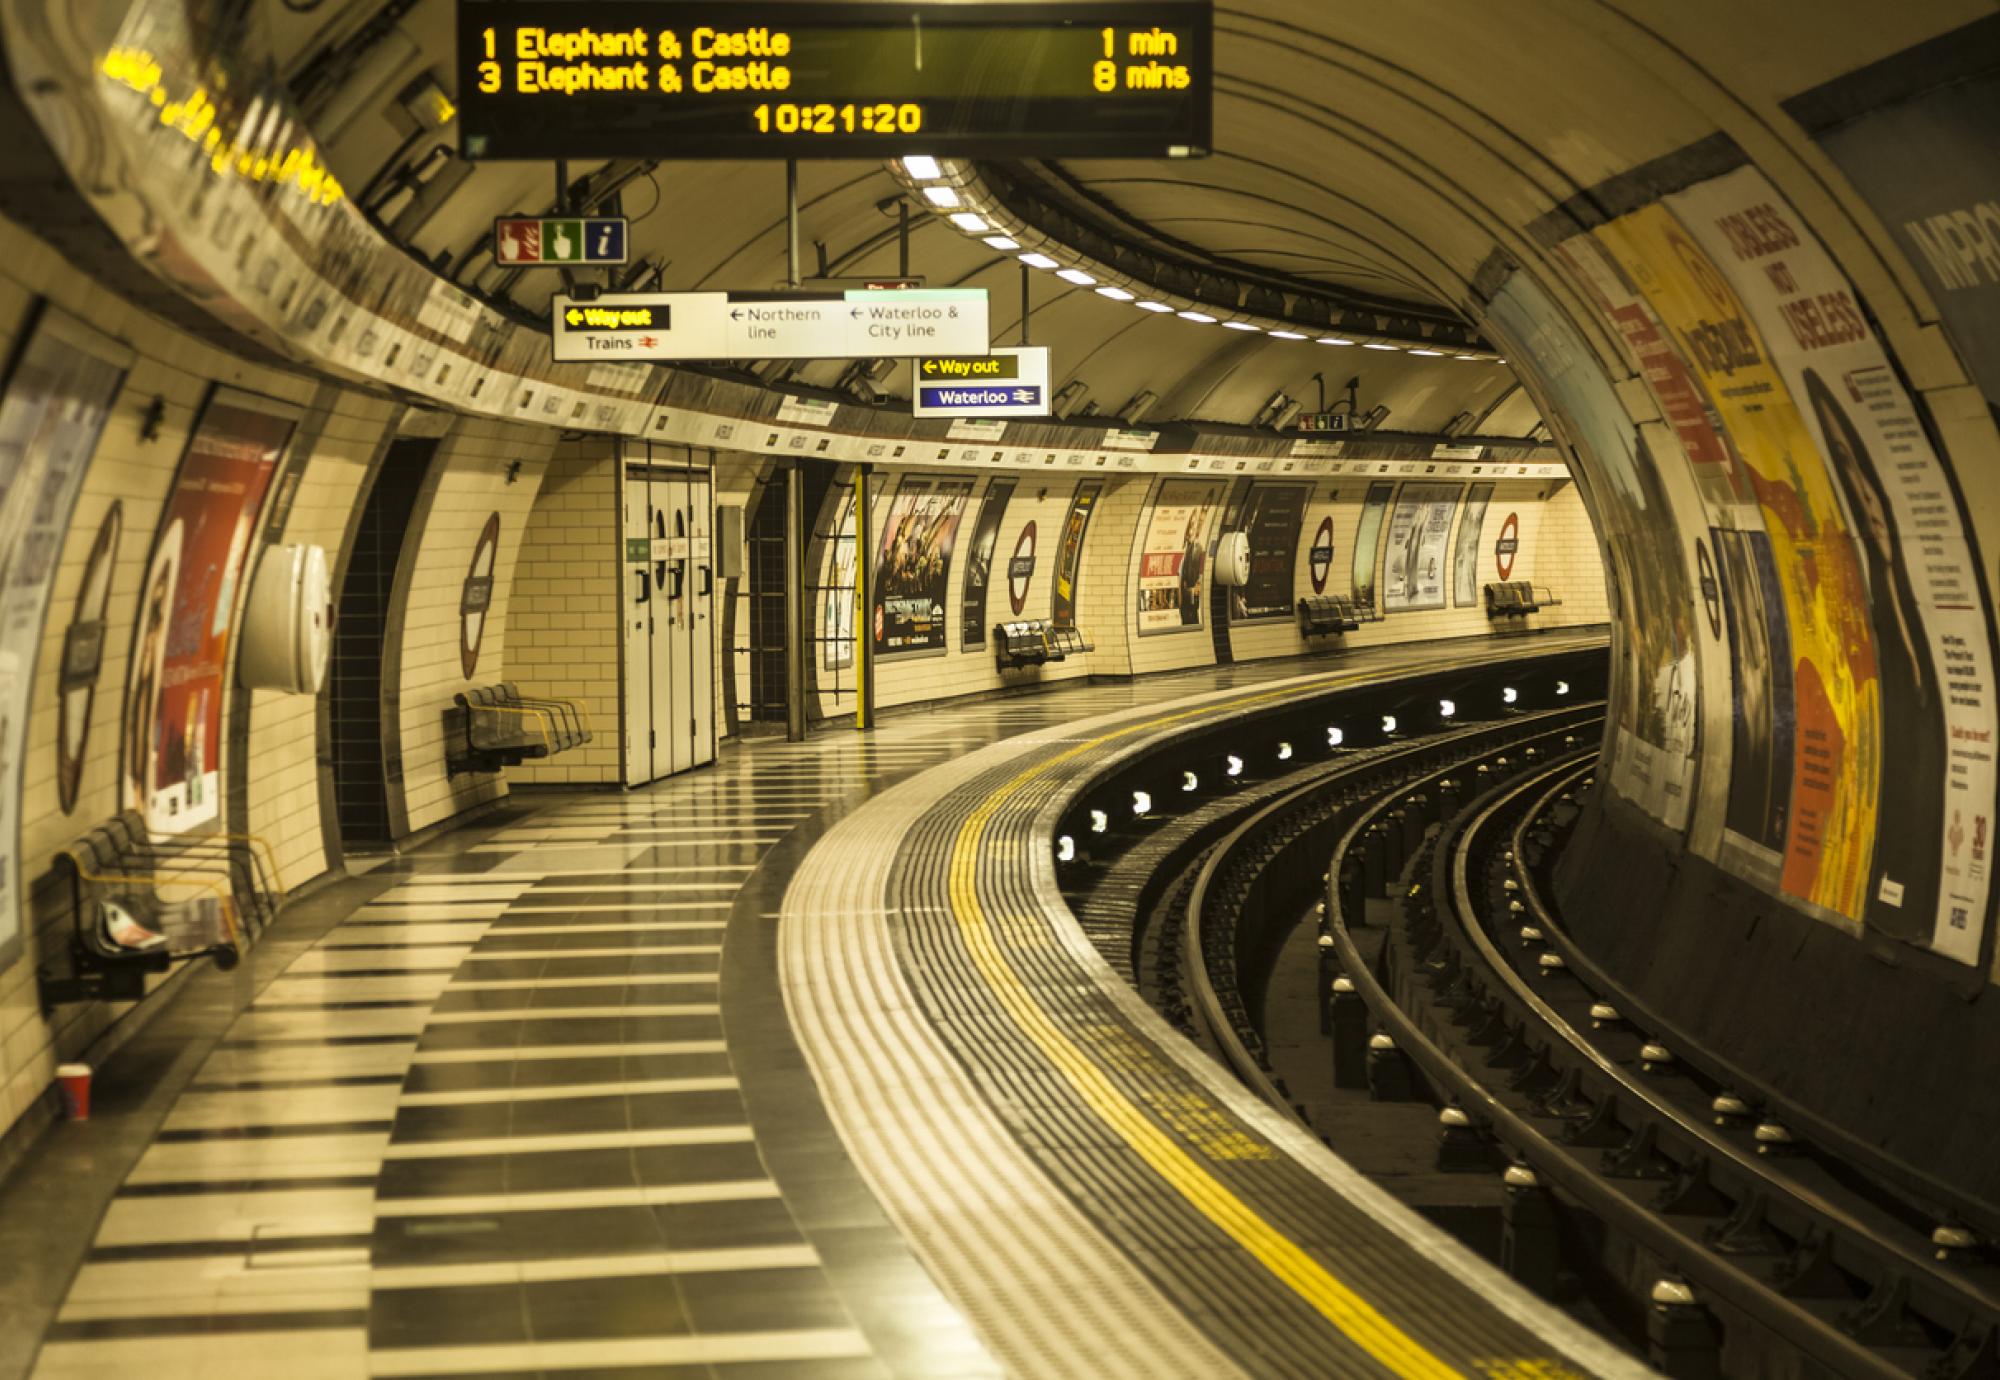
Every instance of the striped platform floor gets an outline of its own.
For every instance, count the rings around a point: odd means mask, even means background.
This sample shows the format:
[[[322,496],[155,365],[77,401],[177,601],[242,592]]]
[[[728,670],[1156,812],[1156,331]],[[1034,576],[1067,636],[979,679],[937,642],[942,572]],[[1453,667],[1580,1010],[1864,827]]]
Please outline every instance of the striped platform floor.
[[[1148,696],[1146,687],[1083,688],[896,719],[870,736],[836,732],[802,745],[760,740],[726,751],[716,767],[637,792],[531,797],[516,823],[452,836],[393,865],[401,874],[271,981],[225,1034],[116,1195],[41,1347],[35,1380],[416,1376],[759,1380],[999,1373],[987,1351],[885,1228],[873,1232],[834,1280],[770,1175],[737,1078],[735,1049],[772,1033],[726,1027],[719,991],[724,946],[747,879],[791,831],[976,744]],[[773,975],[763,984],[779,1025],[783,1014]],[[775,923],[750,907],[752,928]]]

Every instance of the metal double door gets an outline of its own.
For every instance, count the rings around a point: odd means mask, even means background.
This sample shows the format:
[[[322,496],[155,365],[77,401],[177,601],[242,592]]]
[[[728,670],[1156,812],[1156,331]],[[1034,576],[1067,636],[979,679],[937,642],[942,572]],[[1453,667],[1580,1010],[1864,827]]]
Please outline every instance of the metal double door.
[[[639,786],[714,761],[716,750],[715,614],[717,595],[714,562],[712,486],[707,472],[627,462],[622,489],[622,517],[625,548],[622,620],[624,648],[624,778],[626,786]]]

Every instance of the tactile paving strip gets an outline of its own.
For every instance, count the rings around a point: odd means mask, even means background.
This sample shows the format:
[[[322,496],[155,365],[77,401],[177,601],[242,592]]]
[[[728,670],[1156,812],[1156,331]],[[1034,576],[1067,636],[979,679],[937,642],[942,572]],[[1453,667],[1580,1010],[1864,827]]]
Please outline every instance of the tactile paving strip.
[[[1163,1303],[1244,1369],[1269,1375],[1483,1375],[1644,1374],[1642,1368],[1524,1294],[1377,1193],[1194,1055],[1106,967],[1053,892],[1041,813],[1072,779],[1096,773],[1110,748],[1230,711],[1247,697],[1224,693],[1197,707],[1106,718],[987,751],[934,771],[851,817],[852,838],[822,844],[875,855],[843,876],[818,870],[810,857],[786,903],[787,927],[869,945],[878,972],[886,943],[901,982],[873,989],[931,1060],[927,1095],[983,1106],[986,1135],[919,1169],[906,1163],[917,1147],[902,1144],[903,1175],[947,1182],[983,1176],[996,1149],[1018,1175],[1023,1159],[1086,1220],[1099,1255],[1135,1267],[1151,1290],[1126,1282],[1115,1321],[1095,1296],[1062,1299],[1097,1336],[1131,1327],[1131,1301],[1147,1305],[1138,1318],[1157,1335]],[[969,1232],[938,1219],[929,1259],[950,1293],[990,1303],[974,1320],[985,1329],[1016,1329],[1039,1306],[1007,1257],[1025,1227]],[[877,1107],[854,1117],[841,1108],[843,1051],[801,1031],[843,1131],[865,1171],[898,1129]],[[820,984],[793,1004],[802,1021],[838,1023],[852,993],[822,967]],[[988,1331],[996,1350],[1023,1371],[1077,1373],[1079,1357],[1017,1350]],[[1115,1373],[1158,1373],[1162,1351],[1151,1341]],[[786,943],[788,982],[811,976],[812,948]],[[1257,696],[1317,695],[1330,684],[1323,676]],[[877,1182],[894,1214],[898,1186]],[[994,1121],[1011,1142],[993,1145]]]

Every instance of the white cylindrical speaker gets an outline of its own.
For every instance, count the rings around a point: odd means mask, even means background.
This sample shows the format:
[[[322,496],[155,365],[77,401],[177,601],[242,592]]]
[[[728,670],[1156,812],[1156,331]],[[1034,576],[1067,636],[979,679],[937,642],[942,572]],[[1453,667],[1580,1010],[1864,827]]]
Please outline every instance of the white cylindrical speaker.
[[[1217,544],[1215,567],[1217,584],[1229,588],[1241,588],[1248,583],[1250,576],[1250,549],[1247,534],[1240,530],[1223,533]]]
[[[317,546],[272,546],[265,551],[254,578],[244,614],[237,677],[246,688],[316,695],[324,684],[330,658],[332,615],[329,566],[324,548]]]

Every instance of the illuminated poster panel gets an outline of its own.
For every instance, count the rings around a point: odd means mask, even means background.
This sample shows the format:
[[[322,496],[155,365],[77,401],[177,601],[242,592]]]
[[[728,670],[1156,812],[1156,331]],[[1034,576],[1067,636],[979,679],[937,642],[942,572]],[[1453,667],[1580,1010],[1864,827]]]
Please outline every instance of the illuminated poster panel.
[[[1079,484],[1064,525],[1052,594],[1051,622],[1058,627],[1076,627],[1081,565],[1089,521],[1103,492],[1102,480],[1087,480]]]
[[[1860,914],[1871,928],[1923,944],[1963,963],[1978,961],[1989,895],[1996,721],[1990,651],[1977,571],[1948,478],[1888,355],[1870,328],[1852,287],[1787,203],[1758,171],[1746,168],[1669,198],[1667,202],[1728,279],[1760,337],[1833,482],[1829,493],[1859,561],[1860,588],[1824,587],[1825,597],[1872,613],[1873,667],[1852,651],[1853,679],[1865,691],[1872,672],[1884,732],[1878,815],[1895,826],[1878,831]],[[1837,569],[1851,580],[1857,567],[1842,563]]]
[[[1190,631],[1203,627],[1209,531],[1220,505],[1224,486],[1214,481],[1167,479],[1159,483],[1145,523],[1138,571],[1137,624],[1142,636]]]
[[[1462,485],[1446,483],[1408,483],[1403,486],[1389,526],[1387,562],[1384,577],[1383,605],[1386,612],[1427,610],[1445,607],[1445,557],[1451,526],[1462,492]]]
[[[1249,583],[1230,591],[1232,623],[1288,619],[1293,616],[1298,548],[1310,485],[1259,482],[1252,485],[1241,520],[1250,548]]]
[[[1370,485],[1366,493],[1352,554],[1352,581],[1355,601],[1364,608],[1372,609],[1376,602],[1376,577],[1384,517],[1396,487],[1393,482],[1378,482]]]
[[[19,948],[25,898],[20,870],[20,831],[28,719],[44,622],[64,541],[88,464],[132,358],[131,353],[50,306],[44,308],[17,360],[0,403],[0,963],[8,960]]]
[[[904,478],[885,513],[873,604],[875,655],[885,657],[918,654],[942,654],[946,649],[946,606],[950,568],[958,527],[972,488],[972,479]]]
[[[211,824],[218,818],[223,705],[235,620],[258,517],[277,467],[296,425],[297,413],[250,394],[220,389],[211,397],[188,446],[160,523],[141,594],[137,637],[128,681],[124,761],[126,799],[155,833],[182,834]]]
[[[462,154],[471,159],[625,158],[744,159],[930,156],[1061,158],[1199,156],[1209,148],[1212,99],[1212,9],[1207,0],[1064,0],[1060,3],[983,0],[906,0],[893,4],[809,3],[804,0],[459,0],[457,92]]]
[[[1752,472],[1791,633],[1795,751],[1785,847],[1779,862],[1779,889],[1824,917],[1855,926],[1864,914],[1875,840],[1884,737],[1875,644],[1866,581],[1855,534],[1830,474],[1758,331],[1720,269],[1667,208],[1652,205],[1596,231],[1674,333],[1689,344],[1692,363],[1728,435]]]
[[[832,671],[852,666],[854,649],[853,627],[856,602],[854,591],[856,568],[856,517],[852,489],[841,497],[838,519],[828,558],[829,571],[822,612],[822,658],[824,669]]]
[[[1453,551],[1453,602],[1455,607],[1472,607],[1482,605],[1483,599],[1479,577],[1480,543],[1485,517],[1495,486],[1491,483],[1476,483],[1469,487]]]
[[[1018,482],[1012,477],[995,477],[990,481],[983,497],[966,564],[962,599],[961,646],[963,650],[982,649],[986,644],[986,617],[987,597],[1000,526]]]

